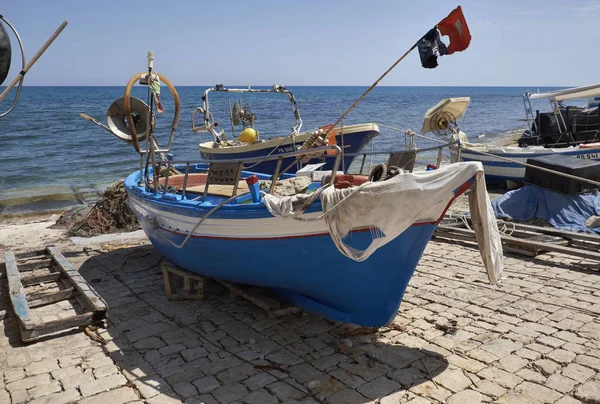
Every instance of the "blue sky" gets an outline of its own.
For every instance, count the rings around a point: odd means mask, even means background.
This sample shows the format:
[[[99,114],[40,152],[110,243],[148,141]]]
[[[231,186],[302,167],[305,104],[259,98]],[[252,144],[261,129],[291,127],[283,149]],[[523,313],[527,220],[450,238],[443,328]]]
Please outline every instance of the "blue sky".
[[[439,58],[438,69],[422,69],[416,50],[382,81],[379,85],[518,86],[562,86],[591,84],[599,81],[596,72],[600,57],[594,50],[600,16],[600,5],[597,1],[533,0],[472,1],[338,0],[324,1],[238,0],[204,1],[200,0],[142,1],[105,0],[101,1],[61,0],[50,1],[4,0],[0,12],[16,27],[24,42],[28,61],[64,20],[68,20],[68,26],[27,75],[25,85],[124,85],[133,74],[145,69],[147,50],[154,50],[155,68],[177,85],[211,85],[215,83],[265,85],[278,83],[290,86],[305,85],[369,85],[426,32],[460,3],[473,38],[468,50]],[[19,72],[17,43],[13,40],[13,66],[6,84]]]

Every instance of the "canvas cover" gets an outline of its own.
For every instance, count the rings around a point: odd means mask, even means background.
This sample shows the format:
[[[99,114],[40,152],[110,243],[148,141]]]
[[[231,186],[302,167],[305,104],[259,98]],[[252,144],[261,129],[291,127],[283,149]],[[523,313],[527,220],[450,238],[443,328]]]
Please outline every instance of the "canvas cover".
[[[353,261],[364,261],[377,250],[398,236],[414,223],[437,223],[454,197],[454,191],[471,179],[475,178],[474,189],[469,195],[469,202],[473,224],[482,257],[490,282],[496,283],[501,279],[503,268],[501,243],[496,221],[485,185],[483,167],[480,162],[468,162],[448,165],[437,170],[413,173],[402,173],[388,180],[379,182],[368,182],[357,187],[338,189],[331,187],[323,189],[320,195],[325,222],[332,238],[339,251]],[[298,199],[307,198],[285,197],[280,198],[266,194],[263,201],[273,215],[288,217],[297,217],[299,213],[294,207],[300,205]],[[370,227],[377,231],[378,235],[365,250],[358,250],[346,244],[344,238],[352,229]]]

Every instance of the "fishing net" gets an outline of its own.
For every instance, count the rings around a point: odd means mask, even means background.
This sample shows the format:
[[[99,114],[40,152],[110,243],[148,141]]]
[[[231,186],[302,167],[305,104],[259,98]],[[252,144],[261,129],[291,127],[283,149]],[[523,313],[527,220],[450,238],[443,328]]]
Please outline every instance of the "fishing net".
[[[123,180],[119,180],[108,187],[94,205],[91,207],[69,211],[62,215],[57,222],[57,224],[67,224],[68,229],[67,233],[69,236],[88,237],[104,234],[133,231],[141,228],[141,227],[134,213],[128,205],[127,200],[127,195],[123,184]]]

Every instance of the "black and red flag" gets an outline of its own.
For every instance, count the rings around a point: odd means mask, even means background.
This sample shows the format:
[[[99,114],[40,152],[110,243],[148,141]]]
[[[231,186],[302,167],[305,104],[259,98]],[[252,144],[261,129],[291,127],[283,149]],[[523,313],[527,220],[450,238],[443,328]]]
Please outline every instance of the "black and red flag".
[[[469,45],[471,40],[471,35],[460,5],[447,16],[447,17],[440,21],[437,25],[421,38],[417,44],[423,68],[434,68],[438,66],[437,58],[446,54],[450,55],[456,52],[464,51]],[[440,34],[449,36],[450,44],[447,46],[442,42]]]

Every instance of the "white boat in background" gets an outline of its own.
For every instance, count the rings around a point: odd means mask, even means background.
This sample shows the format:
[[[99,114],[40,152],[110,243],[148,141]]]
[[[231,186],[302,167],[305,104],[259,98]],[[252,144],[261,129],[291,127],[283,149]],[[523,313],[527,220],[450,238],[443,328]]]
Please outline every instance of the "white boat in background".
[[[448,99],[429,110],[425,116],[433,116],[434,124],[430,130],[451,134],[453,139],[460,142],[450,148],[452,162],[480,161],[483,165],[487,182],[502,182],[506,180],[522,181],[524,178],[527,159],[553,155],[559,155],[582,159],[600,160],[600,112],[597,101],[600,90],[600,84],[542,93],[525,93],[524,99],[528,128],[514,146],[499,146],[468,142],[467,136],[460,131],[453,120],[463,115],[468,103],[464,103],[464,98]],[[552,112],[548,113],[532,112],[530,99],[548,99],[552,106]],[[576,99],[588,99],[588,107],[565,107],[562,102]],[[446,115],[446,120],[438,118]]]

